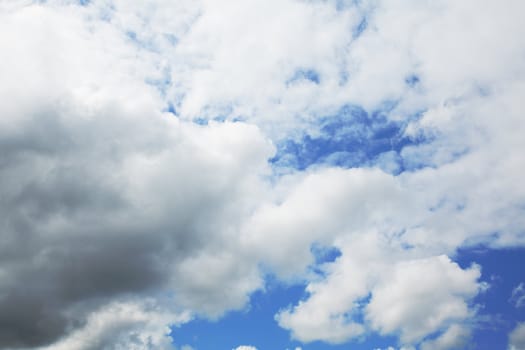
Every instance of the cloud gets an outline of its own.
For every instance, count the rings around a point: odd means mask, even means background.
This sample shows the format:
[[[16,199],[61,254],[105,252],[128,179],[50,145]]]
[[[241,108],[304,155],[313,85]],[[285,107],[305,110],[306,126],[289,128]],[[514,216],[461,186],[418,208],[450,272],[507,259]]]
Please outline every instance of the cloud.
[[[509,350],[518,350],[525,349],[525,323],[520,323],[510,332],[509,337]]]
[[[464,271],[444,256],[430,258],[407,260],[395,263],[396,255],[386,258],[379,254],[390,248],[371,239],[366,244],[355,241],[348,242],[352,249],[343,249],[343,256],[329,267],[327,279],[312,283],[308,287],[309,297],[291,309],[281,311],[276,317],[281,326],[292,331],[292,335],[299,340],[307,342],[318,339],[334,343],[341,343],[360,335],[369,327],[383,334],[399,334],[402,342],[408,344],[414,344],[425,337],[447,327],[450,323],[462,321],[469,318],[473,312],[465,301],[476,295],[480,286],[477,282],[480,275],[478,266]],[[363,324],[357,321],[363,314],[370,324]]]
[[[515,307],[518,308],[525,306],[525,286],[523,282],[522,282],[512,290],[511,297],[509,301],[513,303],[514,303]]]
[[[431,340],[426,341],[422,343],[421,348],[423,350],[439,350],[460,349],[464,349],[467,345],[471,335],[469,330],[462,326],[457,324],[451,326],[442,334],[438,338]]]
[[[2,65],[2,97],[9,102],[2,105],[0,175],[3,179],[0,187],[2,284],[0,288],[0,348],[38,347],[87,349],[93,341],[97,347],[130,348],[146,343],[150,336],[155,347],[165,343],[167,325],[188,321],[196,313],[216,318],[226,310],[241,308],[246,304],[248,293],[262,285],[255,263],[242,264],[234,236],[243,213],[252,211],[265,186],[260,177],[268,171],[266,160],[272,155],[273,147],[256,126],[239,123],[211,124],[205,127],[179,121],[170,114],[162,113],[157,91],[128,73],[127,59],[118,57],[118,51],[135,52],[113,28],[97,22],[92,31],[77,7],[26,5],[12,13],[2,12],[2,33],[17,32],[16,38],[1,37],[0,46],[12,68]],[[144,299],[150,299],[163,313],[142,305]],[[104,46],[113,39],[116,45],[107,52]],[[108,66],[115,67],[111,75],[106,74]],[[142,63],[131,64],[139,70]],[[137,316],[126,318],[128,311]]]
[[[79,349],[109,348],[114,349],[144,349],[148,348],[163,349],[173,349],[172,340],[168,335],[171,330],[166,325],[175,322],[188,322],[188,315],[181,314],[177,319],[173,313],[161,310],[157,304],[128,301],[107,305],[89,315],[85,324],[58,342],[48,347],[40,348],[44,350]]]
[[[246,245],[257,251],[265,261],[271,263],[275,270],[284,276],[301,273],[306,266],[313,262],[313,257],[310,252],[310,245],[314,242],[331,245],[339,236],[343,237],[359,230],[365,230],[377,219],[382,220],[384,216],[391,216],[397,206],[403,199],[403,193],[396,179],[378,170],[364,169],[350,169],[330,168],[303,174],[291,175],[282,180],[283,184],[289,184],[281,195],[278,188],[275,202],[262,206],[253,216],[245,229],[246,234],[243,238]],[[257,249],[268,244],[272,244],[272,249]],[[403,221],[402,216],[391,219]],[[363,234],[363,239],[367,240]]]
[[[216,1],[91,1],[83,6],[68,0],[37,2],[21,0],[0,3],[0,96],[0,214],[0,347],[61,349],[170,347],[165,326],[186,322],[198,315],[216,319],[228,310],[244,308],[252,291],[264,288],[264,273],[275,274],[280,280],[306,282],[307,298],[277,313],[276,321],[300,340],[339,343],[376,331],[400,336],[402,343],[434,349],[457,348],[469,335],[468,319],[476,317],[470,302],[481,288],[480,265],[462,269],[452,261],[458,248],[481,244],[496,248],[523,245],[525,188],[519,186],[523,172],[525,68],[521,60],[525,51],[522,41],[509,39],[523,32],[523,1],[513,0],[503,5],[488,1],[438,2],[232,1],[218,5]],[[293,167],[290,154],[274,164],[268,162],[280,144],[294,145],[305,164]],[[342,252],[336,259],[315,264],[314,245]],[[364,125],[342,114],[335,118],[344,106],[354,106],[368,117]],[[519,285],[510,299],[520,307]],[[319,150],[324,139],[331,140],[330,149]],[[519,326],[510,338],[519,345]],[[389,130],[374,129],[372,119]]]
[[[246,345],[243,345],[239,346],[232,350],[257,350],[257,348],[252,346]]]
[[[400,338],[402,342],[409,344],[437,331],[449,322],[465,320],[469,315],[469,309],[465,299],[471,298],[477,294],[479,287],[477,281],[480,276],[479,267],[474,266],[467,270],[463,270],[444,256],[419,260],[415,260],[398,263],[389,274],[373,289],[370,302],[366,307],[366,315],[374,328],[385,334],[396,332],[400,332]],[[453,327],[450,332],[456,331]]]

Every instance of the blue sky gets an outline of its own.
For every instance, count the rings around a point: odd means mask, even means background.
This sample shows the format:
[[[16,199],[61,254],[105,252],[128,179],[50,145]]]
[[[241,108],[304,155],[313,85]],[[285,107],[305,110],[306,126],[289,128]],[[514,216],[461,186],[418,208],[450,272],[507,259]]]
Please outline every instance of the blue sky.
[[[14,0],[0,3],[0,223],[0,349],[49,350],[268,350],[318,350],[359,349],[382,350],[525,349],[525,189],[523,185],[525,137],[525,83],[524,4],[521,0],[408,1],[298,0],[89,0]]]
[[[270,278],[264,292],[256,292],[251,296],[250,307],[245,310],[230,313],[218,321],[211,321],[200,319],[172,329],[172,336],[179,345],[185,344],[204,349],[221,348],[227,349],[234,348],[241,344],[251,344],[260,349],[294,349],[298,347],[315,350],[334,349],[372,349],[396,346],[397,340],[395,336],[384,336],[370,335],[365,340],[355,341],[339,345],[333,345],[321,342],[302,343],[290,338],[288,333],[276,325],[274,317],[278,311],[304,298],[304,284],[290,285],[280,284]],[[523,309],[518,308],[511,298],[512,292],[525,278],[525,272],[520,268],[524,262],[525,249],[488,249],[484,247],[476,247],[458,252],[455,259],[461,266],[466,267],[473,263],[481,264],[483,268],[481,280],[490,285],[488,289],[479,295],[472,301],[479,309],[479,321],[474,326],[473,336],[469,346],[474,349],[502,349],[508,346],[508,333],[519,323],[525,320]]]
[[[296,139],[279,140],[277,144],[277,154],[270,160],[278,167],[292,167],[302,171],[310,166],[320,164],[349,168],[363,166],[372,166],[381,162],[382,156],[388,155],[394,163],[390,170],[398,174],[406,169],[399,152],[406,146],[425,142],[425,137],[407,137],[404,133],[406,126],[406,122],[397,122],[389,120],[387,116],[389,109],[393,108],[396,103],[387,103],[385,109],[380,109],[369,113],[359,106],[344,105],[336,114],[317,118],[319,133],[313,136],[308,134],[301,135]]]

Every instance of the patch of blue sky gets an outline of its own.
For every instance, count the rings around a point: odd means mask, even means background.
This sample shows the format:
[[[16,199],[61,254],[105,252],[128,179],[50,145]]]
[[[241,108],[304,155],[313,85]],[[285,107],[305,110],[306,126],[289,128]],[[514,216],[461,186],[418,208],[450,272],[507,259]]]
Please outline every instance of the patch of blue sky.
[[[341,251],[336,247],[322,245],[316,243],[311,246],[310,250],[315,259],[315,264],[320,264],[334,262],[337,258],[341,256]]]
[[[212,121],[222,123],[228,120],[230,120],[228,115],[217,115],[215,116],[210,118],[202,117],[197,117],[192,119],[192,122],[199,125],[208,125],[210,121]],[[238,122],[244,120],[241,118],[235,118],[231,119],[234,122]]]
[[[326,277],[327,275],[325,271],[324,266],[335,261],[340,257],[342,253],[337,247],[329,246],[322,245],[322,244],[315,243],[311,245],[310,250],[314,258],[314,263],[309,267],[309,271],[321,277]]]
[[[176,46],[179,42],[179,38],[173,34],[169,33],[164,33],[163,36],[165,40],[173,46]]]
[[[232,349],[240,345],[255,345],[259,350],[270,349],[293,349],[301,344],[290,339],[289,333],[277,325],[275,318],[280,309],[285,308],[305,297],[304,292],[305,285],[286,286],[271,280],[266,284],[266,290],[255,292],[251,297],[249,310],[231,312],[216,322],[203,319],[195,320],[178,328],[173,328],[171,335],[177,345],[189,345],[198,350]]]
[[[162,111],[165,112],[170,113],[177,117],[178,114],[177,109],[173,103],[172,102],[168,102],[166,108]]]
[[[420,82],[420,78],[418,75],[414,74],[410,74],[405,78],[405,82],[408,86],[413,87],[417,86]]]
[[[365,30],[367,29],[368,25],[368,20],[366,16],[364,16],[356,27],[354,28],[353,33],[353,38],[355,39],[362,35]]]
[[[376,334],[371,333],[367,333],[362,336],[358,338],[351,341],[340,344],[330,344],[323,342],[319,341],[315,341],[301,346],[303,350],[348,350],[350,349],[355,350],[365,350],[382,349],[386,349],[390,346],[394,345],[398,343],[397,337],[393,336],[380,336]],[[257,350],[270,350],[266,349],[260,348]]]
[[[173,86],[175,85],[171,79],[171,74],[169,77],[165,75],[167,75],[169,71],[167,68],[164,72],[165,76],[164,81],[165,85],[158,87],[160,88],[159,92],[165,101],[165,105],[163,109],[163,112],[171,113],[175,116],[180,116],[180,111],[182,107],[183,102],[186,95],[182,93],[173,92]],[[158,88],[154,85],[151,85],[155,88]],[[166,93],[163,95],[163,91]],[[167,90],[170,89],[170,91]]]
[[[297,82],[304,81],[310,82],[316,84],[316,85],[320,84],[321,78],[319,72],[314,69],[310,68],[306,68],[308,69],[297,69],[290,78],[286,81],[286,85],[289,85]]]
[[[161,73],[161,77],[159,78],[148,78],[145,80],[146,84],[147,84],[154,87],[159,93],[162,97],[166,97],[167,92],[172,83],[171,75],[168,69],[166,69]]]
[[[138,42],[137,33],[133,31],[127,31],[125,34],[127,38],[134,42]]]
[[[105,22],[110,22],[114,15],[115,9],[114,4],[110,3],[106,3],[104,7],[99,10],[99,19]]]
[[[339,74],[339,80],[338,82],[339,86],[342,86],[348,83],[350,75],[348,71],[347,71],[345,67],[342,67]]]
[[[525,248],[492,249],[484,246],[476,246],[459,250],[454,260],[463,268],[467,268],[473,263],[480,264],[482,274],[480,280],[488,283],[489,287],[486,291],[480,293],[472,302],[477,306],[478,312],[477,321],[474,325],[472,347],[480,350],[507,349],[508,334],[518,323],[525,321],[525,308],[517,306],[512,299],[512,293],[520,284],[525,282]]]
[[[197,117],[199,118],[195,118],[191,121],[194,123],[198,125],[208,125],[209,121],[209,119],[205,118]]]
[[[192,119],[193,122],[200,125],[207,125],[211,121],[222,123],[228,121],[237,122],[241,122],[247,120],[244,116],[235,113],[235,106],[232,104],[226,104],[222,106],[206,107],[200,115]]]
[[[378,109],[369,113],[359,106],[345,105],[334,115],[321,118],[317,127],[319,132],[314,135],[305,134],[295,139],[288,139],[277,142],[277,154],[270,160],[275,167],[291,167],[299,170],[303,170],[313,165],[322,164],[347,168],[376,165],[380,163],[395,162],[386,168],[395,174],[405,170],[400,153],[404,147],[419,144],[428,141],[422,137],[408,137],[404,135],[406,122],[388,120],[387,115],[396,105],[395,101],[386,102]]]
[[[142,36],[138,33],[134,31],[127,31],[125,34],[128,39],[134,44],[141,49],[143,49],[149,51],[158,53],[160,52],[157,44],[150,38]]]

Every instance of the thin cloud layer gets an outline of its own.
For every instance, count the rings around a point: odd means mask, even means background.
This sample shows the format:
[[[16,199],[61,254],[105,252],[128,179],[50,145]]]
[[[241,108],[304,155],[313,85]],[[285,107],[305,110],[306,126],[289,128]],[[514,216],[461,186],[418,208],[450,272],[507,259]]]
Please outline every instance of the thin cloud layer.
[[[475,1],[423,3],[419,1],[189,1],[17,1],[0,3],[0,96],[0,311],[0,349],[171,349],[170,327],[201,317],[219,319],[225,312],[249,307],[250,294],[264,288],[268,274],[288,283],[305,282],[307,296],[293,305],[282,305],[274,320],[297,340],[341,343],[375,334],[398,337],[399,346],[454,350],[468,344],[477,315],[476,296],[490,287],[481,278],[482,265],[462,267],[453,261],[458,249],[481,244],[493,248],[524,246],[525,187],[519,186],[525,165],[521,150],[524,146],[525,45],[515,38],[525,33],[521,15],[525,9],[522,1]],[[341,253],[332,261],[317,262],[314,247],[324,247]],[[510,336],[510,349],[520,348],[521,324]],[[520,284],[510,299],[521,307]]]

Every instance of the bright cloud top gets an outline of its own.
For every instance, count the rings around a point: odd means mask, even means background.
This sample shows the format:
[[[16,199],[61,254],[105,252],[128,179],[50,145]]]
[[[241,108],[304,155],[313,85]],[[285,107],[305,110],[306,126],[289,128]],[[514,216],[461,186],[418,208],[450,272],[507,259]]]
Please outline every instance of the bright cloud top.
[[[173,349],[170,328],[200,317],[219,319],[228,311],[246,308],[253,292],[264,289],[268,275],[286,283],[306,283],[305,298],[280,309],[274,320],[297,341],[339,344],[373,335],[396,336],[399,348],[452,349],[468,345],[477,317],[476,297],[491,287],[480,279],[483,266],[462,267],[453,260],[459,248],[483,245],[492,248],[524,246],[525,186],[520,186],[525,168],[524,148],[525,44],[518,38],[525,34],[523,1],[375,1],[129,1],[18,0],[0,3],[0,96],[0,282],[0,349]],[[509,334],[509,350],[524,347],[522,322]],[[333,261],[318,262],[314,247],[333,249],[340,253]],[[523,284],[517,285],[510,300],[517,308],[523,307]],[[254,346],[240,346],[235,350],[256,350]]]

